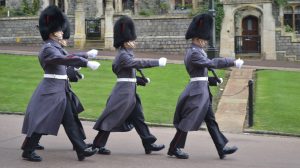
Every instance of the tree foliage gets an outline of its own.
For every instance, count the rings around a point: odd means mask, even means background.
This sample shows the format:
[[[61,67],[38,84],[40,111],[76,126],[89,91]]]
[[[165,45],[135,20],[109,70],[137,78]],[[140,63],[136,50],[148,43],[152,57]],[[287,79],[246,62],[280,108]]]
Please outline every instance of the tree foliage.
[[[275,3],[281,6],[283,6],[287,5],[288,1],[289,0],[275,0]]]

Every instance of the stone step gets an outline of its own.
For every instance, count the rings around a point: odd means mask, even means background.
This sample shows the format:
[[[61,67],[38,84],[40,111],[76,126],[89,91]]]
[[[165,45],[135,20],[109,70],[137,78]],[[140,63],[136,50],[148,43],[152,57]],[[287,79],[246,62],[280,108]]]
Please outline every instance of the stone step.
[[[92,49],[103,50],[105,47],[104,40],[86,40],[85,47],[87,49]]]

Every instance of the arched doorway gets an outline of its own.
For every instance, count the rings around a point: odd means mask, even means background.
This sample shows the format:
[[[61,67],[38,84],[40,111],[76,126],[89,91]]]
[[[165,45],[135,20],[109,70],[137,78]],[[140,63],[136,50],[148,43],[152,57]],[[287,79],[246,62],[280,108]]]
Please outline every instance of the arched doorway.
[[[259,53],[260,51],[260,40],[258,22],[258,18],[254,16],[246,16],[242,21],[242,49],[243,53]]]

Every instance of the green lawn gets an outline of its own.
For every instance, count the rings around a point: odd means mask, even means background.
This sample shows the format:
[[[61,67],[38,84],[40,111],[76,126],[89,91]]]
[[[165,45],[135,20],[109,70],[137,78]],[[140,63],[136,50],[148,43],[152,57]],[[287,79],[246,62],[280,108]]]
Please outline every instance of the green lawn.
[[[297,103],[300,103],[300,72],[277,71],[273,70],[262,70],[257,72],[256,89],[255,93],[256,97],[255,104],[254,126],[253,128],[257,130],[263,130],[279,132],[293,133],[300,134],[300,105]]]
[[[167,66],[162,68],[158,67],[144,70],[144,74],[151,79],[151,83],[146,87],[139,87],[138,92],[141,97],[144,109],[145,117],[148,122],[159,123],[172,123],[173,116],[178,97],[185,87],[189,79],[185,69],[184,65],[168,64]],[[0,71],[1,75],[0,80],[0,111],[5,112],[24,112],[32,94],[42,77],[43,73],[36,56],[24,56],[6,55],[0,54]],[[106,61],[102,60],[100,69],[93,71],[87,68],[82,68],[81,72],[85,75],[85,79],[80,81],[77,83],[72,83],[72,88],[79,98],[85,107],[85,111],[81,113],[81,117],[95,119],[99,116],[105,106],[106,101],[115,83],[116,78],[111,69],[111,61]],[[217,88],[212,86],[212,91],[214,95],[217,94]],[[218,71],[220,77],[224,76],[225,71]]]

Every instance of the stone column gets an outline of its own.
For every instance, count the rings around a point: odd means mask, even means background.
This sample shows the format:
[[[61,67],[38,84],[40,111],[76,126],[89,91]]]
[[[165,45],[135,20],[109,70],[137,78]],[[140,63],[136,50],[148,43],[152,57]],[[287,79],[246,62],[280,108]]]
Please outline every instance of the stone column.
[[[234,11],[234,7],[233,7],[230,5],[225,5],[224,3],[224,18],[222,23],[222,27],[220,35],[220,57],[230,57],[234,58],[236,56],[233,54],[235,50],[234,47],[235,30],[234,23],[234,15],[235,15]]]
[[[134,15],[138,15],[139,13],[139,2],[140,4],[139,0],[134,0]]]
[[[106,1],[105,18],[105,38],[104,36],[105,44],[105,49],[113,50],[114,49],[113,44],[113,19],[114,11],[113,4],[113,0],[108,0]]]
[[[195,11],[198,7],[198,0],[192,0],[192,9]]]
[[[98,18],[102,16],[103,14],[103,1],[101,0],[96,0],[96,5],[98,12],[97,12],[95,17]]]
[[[75,18],[75,28],[74,43],[74,47],[76,48],[80,48],[80,49],[84,48],[85,42],[86,42],[85,25],[85,19],[84,4],[84,0],[76,0]]]
[[[115,0],[115,8],[116,6],[115,12],[117,13],[121,13],[123,10],[122,0]]]
[[[43,0],[42,3],[42,8],[40,9],[41,11],[47,7],[48,5],[49,7],[49,0]]]
[[[173,11],[175,10],[175,0],[169,0],[170,9],[168,10]]]
[[[64,0],[64,9],[65,7],[64,11],[65,9],[65,14],[68,15],[69,15],[69,4],[68,0]]]
[[[261,51],[263,55],[266,60],[276,60],[276,48],[275,29],[275,20],[272,14],[272,4],[270,3],[264,3],[263,6],[262,28],[261,39]]]

